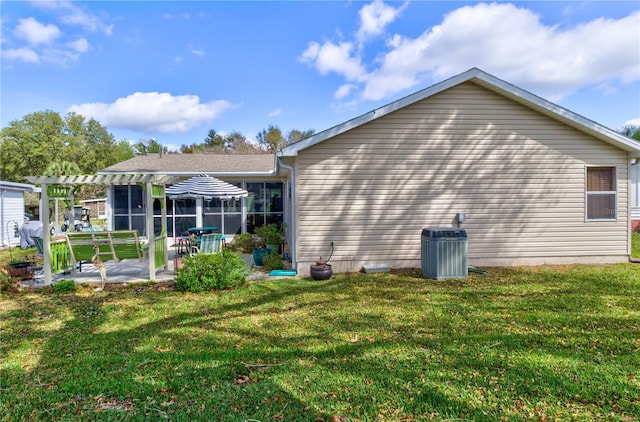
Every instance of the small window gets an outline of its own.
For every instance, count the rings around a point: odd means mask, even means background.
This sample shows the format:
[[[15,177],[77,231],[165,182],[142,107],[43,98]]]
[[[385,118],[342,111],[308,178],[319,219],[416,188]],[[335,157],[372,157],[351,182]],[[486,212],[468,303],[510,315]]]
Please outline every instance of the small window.
[[[586,198],[586,216],[587,220],[616,220],[617,216],[616,207],[617,202],[616,181],[616,173],[614,167],[587,167]]]

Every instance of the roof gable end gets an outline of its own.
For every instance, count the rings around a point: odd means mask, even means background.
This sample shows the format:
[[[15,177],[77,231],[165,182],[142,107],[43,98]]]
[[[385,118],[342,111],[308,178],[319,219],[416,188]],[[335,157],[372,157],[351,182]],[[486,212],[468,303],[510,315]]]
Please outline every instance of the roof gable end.
[[[296,156],[298,152],[345,132],[360,126],[463,83],[472,82],[528,107],[628,152],[634,157],[640,157],[640,143],[634,140],[540,97],[476,68],[467,71],[381,107],[288,146],[282,149],[279,156]]]

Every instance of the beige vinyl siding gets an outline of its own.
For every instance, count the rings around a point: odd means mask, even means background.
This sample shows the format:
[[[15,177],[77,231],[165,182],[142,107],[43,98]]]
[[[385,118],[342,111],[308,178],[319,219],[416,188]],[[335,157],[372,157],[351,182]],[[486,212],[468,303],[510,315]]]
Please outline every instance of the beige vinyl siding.
[[[468,233],[469,258],[476,263],[515,262],[522,257],[541,260],[558,257],[622,257],[628,254],[627,153],[477,85],[467,82],[301,151],[296,160],[297,261],[302,264],[328,255],[330,241],[335,243],[334,262],[347,261],[357,270],[362,263],[391,263],[396,267],[419,266],[421,229],[426,227],[454,225],[456,212],[467,212],[467,221],[461,225]],[[618,183],[617,222],[585,222],[585,166],[615,166]]]

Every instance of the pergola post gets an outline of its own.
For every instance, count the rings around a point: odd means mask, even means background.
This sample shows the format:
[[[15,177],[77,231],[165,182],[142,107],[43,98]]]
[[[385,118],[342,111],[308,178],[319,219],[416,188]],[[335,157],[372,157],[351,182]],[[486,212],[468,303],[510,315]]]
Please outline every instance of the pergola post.
[[[43,244],[44,266],[43,270],[44,274],[44,283],[46,287],[52,283],[51,254],[50,252],[51,248],[51,241],[48,226],[49,218],[50,220],[49,203],[48,186],[46,183],[41,185],[41,218],[43,226]]]
[[[166,197],[163,186],[162,193],[162,198],[160,199],[161,203],[161,223],[163,228],[167,228],[167,204]],[[166,243],[164,249],[164,270],[168,270],[169,267],[168,262],[169,249],[168,240],[169,236],[168,234],[168,230],[166,230],[165,235],[165,241]]]
[[[146,182],[145,188],[146,204],[146,230],[148,241],[148,257],[147,264],[148,262],[149,280],[154,282],[156,278],[155,269],[155,238],[153,216],[153,207],[154,203],[153,192],[153,184],[150,182]]]

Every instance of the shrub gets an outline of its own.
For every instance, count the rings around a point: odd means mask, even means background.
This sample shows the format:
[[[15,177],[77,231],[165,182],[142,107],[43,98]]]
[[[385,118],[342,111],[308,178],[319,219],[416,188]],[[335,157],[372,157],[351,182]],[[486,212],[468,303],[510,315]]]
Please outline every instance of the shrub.
[[[249,273],[246,263],[241,256],[226,249],[221,250],[223,251],[213,254],[199,254],[189,257],[184,257],[183,267],[180,268],[176,277],[176,288],[181,291],[198,292],[216,289],[217,290],[238,287],[244,283]]]
[[[264,256],[262,260],[263,262],[263,268],[269,271],[274,270],[284,269],[285,267],[284,263],[281,257],[276,252],[272,252],[269,254]]]
[[[245,254],[252,254],[253,249],[257,248],[262,247],[260,240],[255,238],[252,234],[248,233],[244,233],[235,236],[229,247],[230,251],[239,252]]]
[[[52,285],[52,288],[53,292],[58,293],[65,293],[72,292],[76,291],[76,285],[74,281],[72,280],[62,280]]]
[[[273,223],[267,225],[255,228],[256,233],[264,240],[265,244],[281,244],[284,240],[284,224],[280,225]]]

